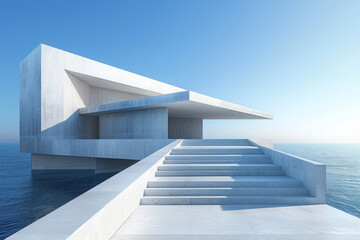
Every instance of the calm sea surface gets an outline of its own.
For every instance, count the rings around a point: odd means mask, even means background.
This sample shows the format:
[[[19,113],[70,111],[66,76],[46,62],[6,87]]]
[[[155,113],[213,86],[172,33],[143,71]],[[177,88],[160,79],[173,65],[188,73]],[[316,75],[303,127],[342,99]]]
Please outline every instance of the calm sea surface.
[[[19,153],[19,144],[0,144],[0,239],[3,239],[19,230],[83,193],[112,176],[115,173],[107,174],[94,174],[93,171],[82,170],[78,171],[31,171],[31,167],[30,154]]]
[[[31,171],[30,154],[19,153],[19,144],[0,144],[0,239],[5,238],[64,204],[79,195],[112,176],[114,174],[94,174],[90,171]],[[327,198],[328,204],[354,215],[360,217],[360,144],[275,144],[274,148],[286,152],[306,158],[327,164]]]

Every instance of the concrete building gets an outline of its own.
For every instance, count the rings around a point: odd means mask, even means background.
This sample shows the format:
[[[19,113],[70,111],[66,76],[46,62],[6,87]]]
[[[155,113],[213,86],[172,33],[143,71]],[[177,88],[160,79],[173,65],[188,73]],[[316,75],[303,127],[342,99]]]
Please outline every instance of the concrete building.
[[[32,154],[32,169],[96,169],[96,171],[118,170],[131,163],[125,160],[140,160],[170,143],[175,139],[201,139],[203,135],[203,119],[272,119],[271,115],[186,90],[113,67],[48,46],[41,44],[20,63],[20,143],[21,151]]]
[[[32,153],[32,169],[93,169],[98,172],[124,170],[9,237],[9,239],[174,239],[337,239],[360,239],[360,219],[356,217],[326,205],[326,165],[274,150],[269,143],[244,139],[203,139],[203,119],[272,119],[271,115],[179,88],[131,73],[44,45],[39,45],[21,64],[20,138],[22,151]]]

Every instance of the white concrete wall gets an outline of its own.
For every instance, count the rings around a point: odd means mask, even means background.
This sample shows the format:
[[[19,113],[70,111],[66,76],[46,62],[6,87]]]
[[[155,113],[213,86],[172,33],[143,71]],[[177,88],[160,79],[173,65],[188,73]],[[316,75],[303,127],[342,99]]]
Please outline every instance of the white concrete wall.
[[[201,119],[187,118],[169,118],[168,123],[168,135],[169,139],[202,139],[203,137],[203,120]]]
[[[42,154],[32,154],[31,157],[31,165],[33,170],[53,170],[58,169],[56,170],[63,169],[95,169],[96,167],[96,158],[66,156],[46,155]]]
[[[78,115],[78,109],[89,106],[145,97],[166,93],[170,93],[185,90],[144,77],[88,59],[45,45],[40,45],[20,63],[20,137],[21,151],[32,153],[39,146],[41,140],[54,139],[95,139],[99,137],[99,121],[98,117]]]
[[[42,154],[66,156],[88,157],[101,158],[121,159],[140,160],[155,152],[165,146],[173,142],[175,139],[93,139],[47,139],[38,141],[34,147],[33,153],[38,154]]]
[[[129,100],[146,97],[146,95],[143,95],[137,94],[121,91],[112,90],[108,89],[90,86],[90,101],[88,106],[93,106],[115,102]]]
[[[94,170],[95,173],[114,172],[119,172],[136,163],[136,160],[117,159],[95,158],[85,157],[63,156],[56,155],[36,154],[31,154],[31,162],[32,170]]]
[[[35,140],[40,136],[41,130],[41,61],[41,47],[39,46],[28,55],[20,64],[20,151],[30,152],[33,147]]]
[[[168,108],[153,108],[151,109],[125,112],[109,114],[100,115],[99,120],[99,138],[102,139],[168,139]]]
[[[264,154],[270,157],[274,164],[280,165],[287,175],[303,182],[304,187],[308,189],[310,194],[316,198],[316,203],[326,203],[326,165],[299,157],[289,154],[273,149],[262,146],[250,140],[249,141],[250,145],[258,146],[263,150]]]
[[[251,139],[251,141],[259,145],[269,148],[273,148],[273,144],[274,146],[273,140],[267,139]]]
[[[71,240],[86,239],[110,239],[119,228],[135,210],[139,205],[148,181],[154,177],[158,167],[174,147],[181,144],[181,140],[177,140],[163,148],[100,184],[40,219],[14,234],[8,238],[13,240],[17,239],[22,240],[46,240],[50,239],[54,240],[67,239]]]

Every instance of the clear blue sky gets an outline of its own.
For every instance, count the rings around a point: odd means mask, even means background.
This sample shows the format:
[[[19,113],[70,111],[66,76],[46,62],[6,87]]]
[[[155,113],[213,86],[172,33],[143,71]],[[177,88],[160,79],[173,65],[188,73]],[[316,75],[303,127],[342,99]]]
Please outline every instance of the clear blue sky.
[[[39,44],[43,43],[161,81],[201,93],[274,114],[274,120],[240,120],[204,121],[205,138],[266,138],[281,142],[360,142],[360,1],[286,1],[223,1],[135,1],[30,1],[2,0],[0,7],[0,142],[18,142],[19,128],[19,61]]]

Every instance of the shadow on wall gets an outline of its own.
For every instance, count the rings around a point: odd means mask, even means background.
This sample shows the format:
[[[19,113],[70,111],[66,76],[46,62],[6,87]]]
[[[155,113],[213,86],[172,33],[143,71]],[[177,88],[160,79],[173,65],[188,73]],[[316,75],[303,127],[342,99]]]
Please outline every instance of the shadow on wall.
[[[95,116],[87,116],[79,115],[79,110],[77,110],[68,118],[64,121],[57,124],[49,128],[42,131],[41,133],[41,137],[57,139],[99,139],[99,118]]]

